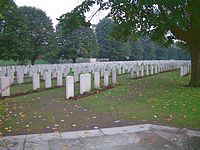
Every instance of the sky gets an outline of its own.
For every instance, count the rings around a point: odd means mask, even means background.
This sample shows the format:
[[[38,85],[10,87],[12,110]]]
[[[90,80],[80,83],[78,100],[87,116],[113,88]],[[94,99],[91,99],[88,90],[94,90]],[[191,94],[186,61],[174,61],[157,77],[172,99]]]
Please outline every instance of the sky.
[[[57,21],[56,18],[60,18],[58,17],[61,16],[61,15],[67,13],[65,12],[70,12],[74,8],[80,4],[84,0],[14,0],[17,5],[20,6],[30,6],[34,7],[39,8],[46,12],[47,16],[51,18],[55,27],[56,23],[57,25]],[[92,24],[96,24],[103,18],[107,15],[107,12],[100,12],[93,18],[91,22]],[[96,11],[97,7],[94,7],[91,12],[86,15],[88,19],[92,16],[92,14]]]

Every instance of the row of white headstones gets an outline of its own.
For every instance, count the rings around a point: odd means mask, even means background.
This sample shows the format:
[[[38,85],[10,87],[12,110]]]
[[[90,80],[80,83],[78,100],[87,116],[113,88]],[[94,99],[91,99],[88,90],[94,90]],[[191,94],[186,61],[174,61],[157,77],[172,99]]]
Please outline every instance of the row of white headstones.
[[[191,61],[170,61],[172,60],[166,61],[140,61],[118,62],[91,63],[71,64],[67,64],[45,65],[23,66],[14,66],[0,67],[0,87],[1,97],[6,97],[10,96],[10,89],[15,82],[18,84],[24,83],[24,78],[27,76],[31,77],[32,79],[33,90],[37,90],[40,89],[40,77],[45,81],[45,88],[52,88],[52,78],[57,78],[57,87],[63,86],[63,77],[65,77],[65,87],[66,98],[74,97],[74,84],[80,80],[80,94],[84,94],[86,92],[91,92],[92,83],[94,83],[94,88],[99,90],[100,86],[101,77],[103,77],[104,87],[111,85],[115,85],[117,82],[117,75],[128,73],[130,74],[131,78],[135,78],[147,76],[156,74],[161,72],[168,71],[176,69],[180,69],[180,75],[183,76],[190,72],[191,65]],[[74,71],[73,76],[69,74],[70,68]],[[112,81],[110,84],[110,76]]]

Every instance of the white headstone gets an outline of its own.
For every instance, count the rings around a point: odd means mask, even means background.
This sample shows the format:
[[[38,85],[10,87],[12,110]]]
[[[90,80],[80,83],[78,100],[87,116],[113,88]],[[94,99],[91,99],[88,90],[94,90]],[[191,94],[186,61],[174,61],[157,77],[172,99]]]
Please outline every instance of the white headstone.
[[[57,86],[62,86],[63,84],[63,75],[61,71],[58,71],[57,74]]]
[[[90,92],[91,90],[91,74],[87,73],[88,74],[81,74],[80,77],[80,94],[84,94],[86,92]]]
[[[112,71],[112,83],[114,86],[117,82],[117,78],[116,71],[114,68]]]
[[[141,69],[141,77],[145,76],[144,75],[144,66],[142,64]]]
[[[159,73],[158,72],[158,65],[155,65],[155,74]]]
[[[10,78],[8,77],[0,77],[0,88],[1,96],[3,97],[10,96]]]
[[[66,79],[66,90],[65,91],[66,95],[66,99],[70,99],[68,98],[74,97],[74,77],[72,76],[67,76]]]
[[[52,77],[53,79],[57,78],[57,72],[55,71],[53,72],[52,73]]]
[[[110,72],[106,71],[104,73],[104,86],[107,87],[109,86],[109,73]]]
[[[146,68],[146,75],[149,76],[149,67],[147,63]]]
[[[151,68],[151,75],[155,74],[154,73],[154,66],[152,64],[150,70]]]
[[[90,63],[96,63],[96,58],[90,58]]]
[[[95,72],[94,75],[94,87],[95,89],[99,89],[100,87],[100,73],[99,72]]]
[[[17,71],[17,83],[20,84],[24,83],[24,74],[22,70],[18,70],[20,71]]]
[[[34,73],[32,79],[33,77],[33,90],[36,90],[40,88],[40,77],[38,73]]]
[[[180,68],[180,76],[184,76],[184,67],[182,65]]]
[[[45,88],[51,88],[52,86],[51,73],[52,72],[47,71],[45,74]]]
[[[136,76],[137,78],[140,77],[140,68],[138,66],[136,69]]]
[[[10,84],[13,84],[14,83],[14,79],[15,77],[13,71],[12,74],[11,72],[9,76],[10,80]]]

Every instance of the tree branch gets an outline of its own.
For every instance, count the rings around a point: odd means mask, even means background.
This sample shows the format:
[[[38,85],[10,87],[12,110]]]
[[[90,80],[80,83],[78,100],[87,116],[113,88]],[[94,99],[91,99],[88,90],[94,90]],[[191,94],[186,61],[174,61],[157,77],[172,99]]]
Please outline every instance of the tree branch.
[[[90,17],[89,21],[91,21],[96,14],[102,9],[100,8]]]

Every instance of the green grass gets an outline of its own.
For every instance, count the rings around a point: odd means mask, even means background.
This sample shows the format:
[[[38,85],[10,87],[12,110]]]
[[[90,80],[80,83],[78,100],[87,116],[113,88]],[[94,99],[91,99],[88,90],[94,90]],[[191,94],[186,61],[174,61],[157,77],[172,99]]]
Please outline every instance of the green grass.
[[[196,128],[200,128],[200,92],[200,88],[190,88],[185,86],[189,81],[189,77],[181,78],[177,72],[172,73],[167,73],[161,74],[157,76],[150,77],[140,80],[132,80],[124,78],[120,81],[120,86],[111,90],[109,90],[101,94],[89,97],[77,102],[79,104],[89,109],[93,110],[97,112],[117,112],[121,119],[132,120],[144,120],[148,122],[153,122],[181,127]]]
[[[88,129],[94,125],[97,125],[101,127],[111,127],[114,120],[122,120],[134,123],[149,123],[160,124],[184,128],[200,129],[200,88],[193,88],[185,87],[189,81],[189,77],[180,77],[178,72],[170,72],[168,73],[163,73],[158,75],[136,80],[130,79],[128,75],[123,75],[118,78],[119,83],[116,87],[97,94],[74,101],[75,100],[65,100],[64,88],[50,89],[46,91],[34,93],[28,95],[5,99],[0,102],[0,134],[9,135],[32,133],[50,132],[54,131],[46,128],[49,125],[53,130],[55,124],[59,124],[59,131],[64,131],[84,129]],[[24,84],[21,90],[30,89],[32,85]],[[76,95],[78,94],[79,84],[76,84]],[[90,119],[93,115],[97,116],[97,120]],[[71,127],[75,122],[78,127]],[[19,87],[14,92],[21,89]],[[60,120],[65,120],[61,124]],[[81,111],[84,109],[89,111]],[[42,115],[42,119],[38,117]],[[27,128],[27,124],[31,126]]]

